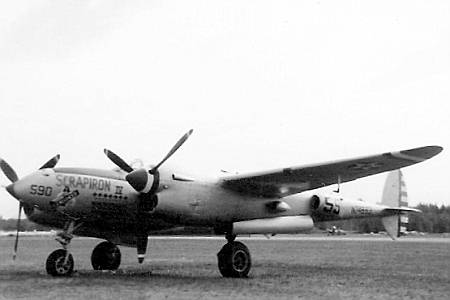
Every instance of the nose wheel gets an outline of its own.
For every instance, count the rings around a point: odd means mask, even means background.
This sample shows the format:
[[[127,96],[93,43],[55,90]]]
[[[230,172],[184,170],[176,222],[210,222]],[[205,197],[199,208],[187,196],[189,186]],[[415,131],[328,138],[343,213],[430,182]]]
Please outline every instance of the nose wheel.
[[[76,220],[70,219],[65,225],[63,231],[58,233],[56,239],[61,245],[64,249],[58,249],[52,252],[48,257],[46,263],[46,270],[49,275],[56,276],[68,276],[72,275],[74,268],[74,260],[72,254],[69,254],[68,247],[73,237],[73,231],[81,225],[81,223],[75,224]]]
[[[91,257],[91,263],[95,271],[96,270],[117,270],[120,265],[121,261],[121,253],[118,247],[114,244],[108,241],[104,241],[96,246],[93,251]]]
[[[251,258],[250,253],[248,249],[243,243],[236,241],[231,241],[224,245],[217,255],[218,257],[218,264],[219,270],[223,277],[231,277],[238,278],[247,277],[249,272],[251,268]]]
[[[67,250],[63,249],[59,249],[52,252],[48,257],[46,263],[46,269],[47,273],[53,276],[69,276],[73,273],[74,267],[74,261],[72,256]]]

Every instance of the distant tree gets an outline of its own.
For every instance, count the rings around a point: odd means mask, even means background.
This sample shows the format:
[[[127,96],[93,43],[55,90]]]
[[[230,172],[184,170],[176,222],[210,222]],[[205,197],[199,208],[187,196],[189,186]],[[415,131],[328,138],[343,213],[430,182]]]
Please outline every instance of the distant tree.
[[[442,205],[439,207],[433,204],[419,204],[416,208],[421,210],[424,213],[420,214],[411,214],[409,218],[408,230],[413,231],[425,232],[434,233],[439,233],[450,232],[450,206],[446,206]]]
[[[419,204],[416,208],[421,210],[424,213],[418,214],[414,213],[409,215],[409,222],[407,226],[407,231],[415,231],[433,233],[439,233],[450,232],[450,206],[430,204]],[[385,231],[380,218],[369,218],[367,219],[355,219],[325,222],[316,225],[321,229],[331,228],[333,225],[348,231],[353,231],[365,233]],[[36,224],[26,219],[21,220],[20,231],[31,231],[35,230],[39,231],[51,229],[49,227]],[[5,219],[0,215],[0,230],[7,231],[16,231],[17,219]],[[184,233],[202,233],[207,234],[211,229],[200,229],[198,228],[184,227]]]
[[[20,223],[20,226],[19,231],[46,231],[50,229],[50,227],[37,224],[32,222],[27,219],[22,219]],[[0,230],[5,231],[15,231],[17,230],[16,225],[17,227],[17,219],[0,219]]]

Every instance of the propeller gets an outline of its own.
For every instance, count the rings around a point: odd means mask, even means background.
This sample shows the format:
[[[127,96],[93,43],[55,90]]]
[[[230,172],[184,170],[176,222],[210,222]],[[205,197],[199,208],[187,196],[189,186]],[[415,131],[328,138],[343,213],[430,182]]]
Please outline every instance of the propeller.
[[[158,168],[178,150],[186,141],[192,133],[194,129],[191,129],[180,138],[177,142],[161,161],[149,171],[142,168],[133,171],[129,173],[126,177],[126,179],[132,187],[139,192],[148,193],[153,193],[157,190],[159,182],[159,175]],[[150,180],[149,174],[154,176],[152,176],[154,180]]]
[[[133,171],[133,168],[128,164],[121,158],[113,152],[111,150],[105,149],[104,148],[104,152],[109,159],[114,163],[121,169],[128,173]]]
[[[174,154],[186,141],[193,132],[193,129],[191,129],[181,137],[161,161],[155,166],[152,169],[148,170],[144,168],[140,168],[135,170],[119,156],[110,150],[104,148],[104,152],[109,159],[121,169],[128,173],[126,176],[126,179],[133,188],[137,191],[146,194],[150,192],[154,193],[157,187],[155,183],[159,181],[159,175],[158,168]],[[153,176],[153,180],[149,179]]]
[[[14,192],[14,185],[19,179],[16,172],[14,170],[6,161],[0,158],[0,168],[8,179],[11,181],[11,185],[6,186],[6,190],[12,195],[18,199],[19,203],[19,210],[17,222],[16,227],[16,236],[14,245],[13,260],[15,260],[17,256],[18,243],[19,239],[19,234],[23,204],[21,200],[17,198]],[[53,168],[58,162],[60,158],[60,154],[57,154],[38,169]]]
[[[159,175],[158,168],[174,154],[186,141],[193,132],[193,128],[181,137],[161,161],[151,169],[139,168],[135,170],[117,155],[108,149],[104,149],[104,152],[110,160],[123,170],[128,173],[125,177],[127,181],[134,189],[140,193],[139,201],[137,205],[136,235],[138,259],[139,263],[143,262],[147,246],[148,236],[145,226],[145,220],[142,215],[145,211],[146,204],[151,203],[155,200],[159,185]]]

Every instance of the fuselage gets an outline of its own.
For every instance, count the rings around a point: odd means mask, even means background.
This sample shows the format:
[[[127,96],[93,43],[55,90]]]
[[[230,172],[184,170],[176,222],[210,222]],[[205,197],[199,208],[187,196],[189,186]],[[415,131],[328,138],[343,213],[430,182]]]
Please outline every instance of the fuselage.
[[[284,216],[312,216],[318,221],[344,218],[365,217],[378,212],[382,207],[355,200],[348,200],[338,196],[317,196],[312,192],[302,193],[282,198],[262,198],[243,194],[224,188],[219,178],[206,178],[198,180],[185,179],[166,169],[161,169],[159,189],[157,195],[157,203],[148,209],[144,215],[140,215],[150,232],[181,225],[204,226],[218,228],[241,221],[272,218]],[[75,234],[109,239],[119,244],[132,244],[138,216],[137,205],[140,194],[133,189],[125,179],[126,173],[120,170],[107,170],[80,168],[55,168],[36,171],[15,183],[13,192],[23,203],[27,217],[35,223],[62,228],[69,217],[83,224],[75,232]],[[317,203],[313,203],[314,198]]]

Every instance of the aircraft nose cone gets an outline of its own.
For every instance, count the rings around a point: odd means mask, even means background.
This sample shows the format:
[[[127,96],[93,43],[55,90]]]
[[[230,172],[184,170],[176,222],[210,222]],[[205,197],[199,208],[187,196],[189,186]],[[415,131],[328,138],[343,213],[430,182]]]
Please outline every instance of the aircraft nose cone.
[[[11,184],[7,186],[6,185],[6,189],[14,198],[19,199],[19,198],[14,189],[14,185],[16,184],[12,183],[14,184]]]
[[[136,190],[139,191],[143,190],[146,186],[148,179],[148,173],[146,169],[139,169],[129,173],[126,177],[127,182]]]

